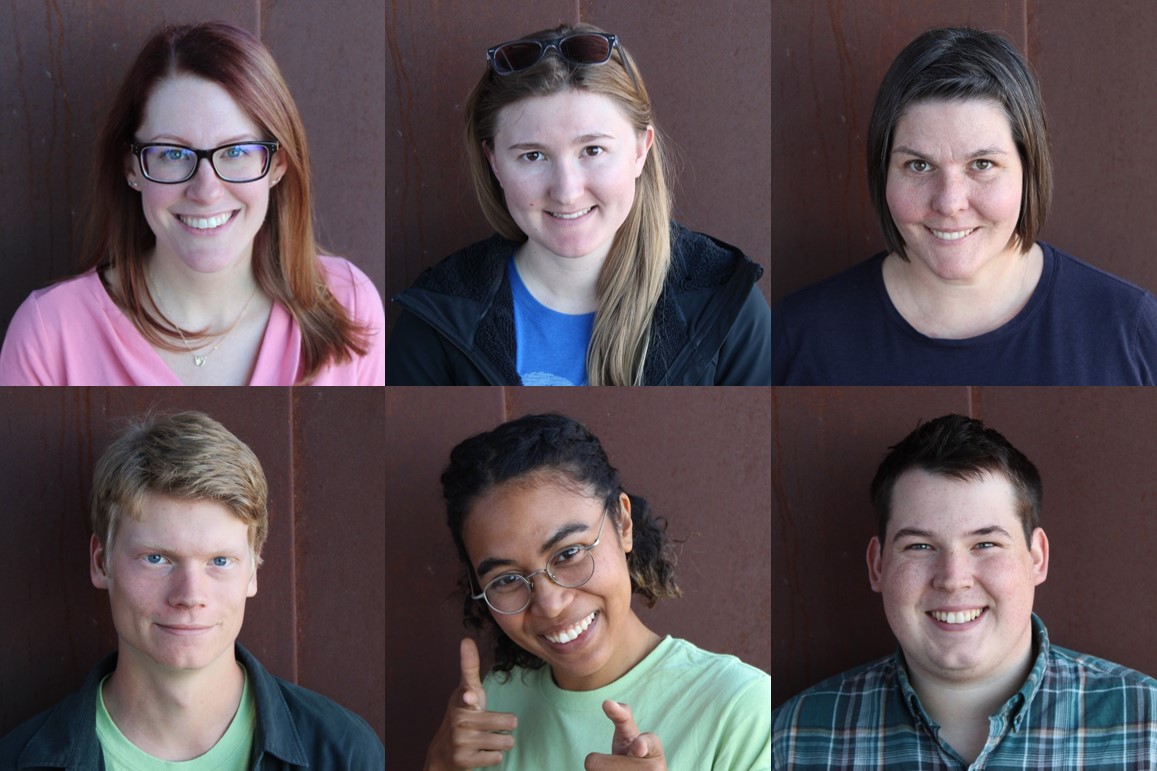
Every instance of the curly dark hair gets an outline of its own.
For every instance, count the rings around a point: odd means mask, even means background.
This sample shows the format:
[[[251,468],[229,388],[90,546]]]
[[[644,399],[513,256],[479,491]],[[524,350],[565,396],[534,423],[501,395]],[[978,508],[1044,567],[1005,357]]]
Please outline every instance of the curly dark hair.
[[[557,476],[583,494],[601,500],[618,532],[619,528],[621,483],[617,471],[610,463],[599,441],[585,426],[570,417],[554,414],[535,414],[514,420],[460,442],[451,452],[450,461],[441,477],[449,527],[464,569],[458,583],[462,593],[464,624],[467,628],[487,634],[493,641],[495,672],[508,673],[515,667],[540,669],[546,662],[515,644],[495,622],[487,606],[471,599],[479,583],[463,542],[462,529],[474,500],[494,487],[534,473],[546,472]],[[653,515],[645,499],[629,494],[634,546],[627,556],[632,592],[641,595],[649,608],[659,599],[682,595],[674,577],[675,557],[674,543],[666,531],[667,519]]]

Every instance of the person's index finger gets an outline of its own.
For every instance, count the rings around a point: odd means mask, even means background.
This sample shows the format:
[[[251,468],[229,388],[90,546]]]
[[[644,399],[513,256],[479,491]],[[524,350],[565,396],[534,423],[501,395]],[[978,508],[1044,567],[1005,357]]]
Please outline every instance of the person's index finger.
[[[466,637],[460,643],[460,661],[461,681],[462,687],[482,689],[480,677],[480,658],[476,644],[472,638]]]

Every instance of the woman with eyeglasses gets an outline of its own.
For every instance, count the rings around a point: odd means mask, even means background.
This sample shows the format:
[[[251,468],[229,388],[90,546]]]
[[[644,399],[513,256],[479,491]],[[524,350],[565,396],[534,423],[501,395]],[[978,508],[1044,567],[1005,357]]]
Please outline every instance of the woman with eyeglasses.
[[[557,415],[528,415],[466,440],[454,448],[442,479],[449,525],[462,565],[459,579],[467,627],[485,632],[493,646],[494,666],[483,680],[475,640],[463,639],[459,653],[460,681],[427,752],[426,771],[491,767],[529,771],[548,769],[695,769],[699,771],[750,771],[770,769],[770,677],[732,656],[709,653],[684,640],[661,636],[646,626],[630,607],[633,593],[651,607],[657,600],[681,595],[674,577],[674,555],[664,519],[653,514],[645,499],[625,493],[597,438],[575,420]]]
[[[308,146],[298,110],[269,51],[250,33],[221,22],[162,28],[148,40],[125,77],[94,146],[94,175],[89,236],[81,274],[33,293],[15,313],[0,353],[0,384],[59,385],[382,385],[384,381],[384,311],[378,291],[361,271],[346,260],[323,255],[314,238]]]
[[[497,234],[460,251],[423,273],[413,286],[394,298],[403,308],[387,350],[387,383],[399,385],[766,385],[770,383],[770,310],[755,284],[763,270],[736,248],[671,222],[672,198],[664,145],[641,74],[617,37],[583,23],[538,32],[488,50],[488,66],[465,104],[466,146],[473,185],[484,214]]]

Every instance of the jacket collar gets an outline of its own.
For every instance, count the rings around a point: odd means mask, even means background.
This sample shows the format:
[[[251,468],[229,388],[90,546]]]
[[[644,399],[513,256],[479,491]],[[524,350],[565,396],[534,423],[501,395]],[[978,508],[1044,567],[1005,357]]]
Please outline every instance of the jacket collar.
[[[95,729],[96,693],[104,677],[115,670],[118,655],[114,652],[99,663],[89,674],[80,690],[69,695],[56,707],[28,743],[19,758],[17,768],[60,768],[72,771],[101,771],[104,767],[102,751]],[[257,727],[254,739],[255,760],[266,754],[275,756],[288,764],[306,765],[308,761],[305,750],[295,729],[296,724],[275,678],[240,644],[235,643],[235,657],[246,669],[253,690],[257,713]]]
[[[643,383],[650,385],[673,385],[709,363],[752,285],[762,275],[762,268],[749,260],[737,247],[671,223],[672,262],[655,310]],[[521,383],[515,367],[513,298],[504,267],[519,244],[496,234],[455,253],[422,273],[412,287],[392,298],[435,328],[443,337],[465,354],[493,385]],[[714,310],[697,328],[692,328],[682,306],[683,296],[708,288],[723,288]]]

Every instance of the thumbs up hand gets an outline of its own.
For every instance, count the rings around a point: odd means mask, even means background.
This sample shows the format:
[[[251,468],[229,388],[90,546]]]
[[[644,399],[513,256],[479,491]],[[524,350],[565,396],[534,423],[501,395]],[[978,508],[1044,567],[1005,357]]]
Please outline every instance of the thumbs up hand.
[[[517,717],[510,713],[486,712],[486,696],[480,679],[480,659],[476,644],[471,638],[464,638],[460,646],[460,683],[451,695],[444,718],[428,749],[425,767],[426,771],[465,771],[470,769],[495,766],[502,762],[503,754],[514,746],[514,737],[509,733],[517,727]]]
[[[605,714],[615,725],[610,754],[591,753],[586,758],[584,766],[586,771],[667,771],[663,749],[659,739],[654,733],[641,733],[636,725],[630,707],[607,699],[602,705]]]

